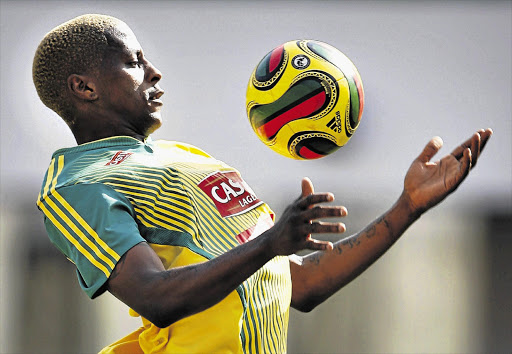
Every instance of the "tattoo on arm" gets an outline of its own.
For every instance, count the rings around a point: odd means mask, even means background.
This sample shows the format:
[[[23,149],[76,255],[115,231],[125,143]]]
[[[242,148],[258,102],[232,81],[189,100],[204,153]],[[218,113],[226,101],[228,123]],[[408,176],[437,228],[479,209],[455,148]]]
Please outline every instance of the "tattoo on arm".
[[[343,253],[343,248],[347,247],[352,248],[359,246],[361,243],[360,237],[365,234],[367,239],[371,239],[373,237],[377,234],[377,229],[378,225],[382,225],[387,230],[388,234],[393,234],[389,223],[385,215],[383,215],[377,219],[365,229],[358,233],[348,237],[336,243],[335,243],[333,251],[334,252],[339,255]],[[324,252],[316,252],[309,255],[303,258],[305,262],[315,266],[319,265]]]
[[[360,234],[356,234],[356,235],[351,236],[341,241],[341,244],[344,245],[349,245],[351,249],[352,248],[359,245],[360,243],[360,242],[359,238]]]
[[[391,233],[392,235],[392,231],[389,223],[386,217],[386,216],[383,215],[377,220],[375,224],[377,225],[382,224],[384,224],[384,226],[390,235]]]
[[[376,231],[376,224],[372,224],[369,228],[366,234],[366,237],[369,239],[373,237],[374,235],[375,237]]]
[[[335,245],[334,250],[337,254],[341,254],[343,251],[343,247],[347,246],[353,248],[361,244],[359,237],[363,234],[365,234],[367,239],[371,239],[373,237],[377,234],[377,226],[383,224],[386,229],[387,229],[389,233],[392,233],[389,223],[385,216],[382,216],[376,220],[371,224],[367,228],[361,232],[352,236],[346,238],[342,240]]]
[[[383,224],[387,230],[391,231],[391,229],[388,221],[384,215],[379,218],[373,223],[369,226],[367,233],[366,231],[366,236],[367,238],[371,238],[376,235],[376,230],[378,225]]]
[[[321,253],[317,252],[315,253],[313,253],[304,258],[307,262],[314,265],[318,265],[320,261]]]

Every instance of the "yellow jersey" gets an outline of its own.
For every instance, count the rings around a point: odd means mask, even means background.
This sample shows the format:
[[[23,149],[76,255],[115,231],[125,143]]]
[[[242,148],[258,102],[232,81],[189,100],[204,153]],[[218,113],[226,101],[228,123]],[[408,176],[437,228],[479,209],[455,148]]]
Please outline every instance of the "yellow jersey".
[[[44,215],[45,225],[51,240],[62,253],[76,265],[80,285],[91,298],[98,296],[120,257],[132,247],[141,242],[147,242],[157,254],[167,269],[206,261],[258,236],[273,225],[274,213],[245,182],[238,171],[191,145],[176,142],[147,140],[143,142],[130,137],[113,137],[54,152],[37,203]],[[209,309],[176,322],[166,328],[158,328],[143,317],[140,329],[117,342],[103,349],[102,353],[273,353],[285,352],[291,291],[291,281],[288,257],[276,257],[255,273],[224,299]]]

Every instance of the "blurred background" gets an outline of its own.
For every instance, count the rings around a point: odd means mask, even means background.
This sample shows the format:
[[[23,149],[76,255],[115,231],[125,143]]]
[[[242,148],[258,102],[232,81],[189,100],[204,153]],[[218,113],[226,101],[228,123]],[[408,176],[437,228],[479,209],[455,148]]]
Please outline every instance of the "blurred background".
[[[252,187],[279,215],[287,204],[299,195],[301,178],[309,175],[318,191],[332,191],[350,213],[345,220],[349,234],[357,232],[392,205],[400,193],[405,171],[432,135],[444,138],[443,156],[479,128],[493,127],[494,134],[475,170],[453,196],[420,219],[392,249],[369,270],[311,313],[290,312],[289,353],[422,352],[511,352],[512,346],[512,183],[511,69],[512,11],[509,1],[52,1],[0,1],[1,55],[1,106],[0,353],[92,353],[139,327],[139,320],[129,317],[127,308],[108,293],[92,302],[79,288],[73,266],[50,245],[35,201],[52,152],[59,148],[76,145],[72,135],[62,120],[39,101],[31,80],[32,55],[44,34],[59,24],[83,13],[101,13],[115,16],[130,24],[150,60],[163,72],[164,125],[152,138],[184,141],[198,146],[239,169]],[[263,145],[252,132],[245,114],[245,88],[253,68],[267,52],[286,41],[305,38],[324,41],[342,50],[357,66],[365,84],[366,104],[361,124],[349,143],[333,155],[317,161],[293,161],[280,156]]]

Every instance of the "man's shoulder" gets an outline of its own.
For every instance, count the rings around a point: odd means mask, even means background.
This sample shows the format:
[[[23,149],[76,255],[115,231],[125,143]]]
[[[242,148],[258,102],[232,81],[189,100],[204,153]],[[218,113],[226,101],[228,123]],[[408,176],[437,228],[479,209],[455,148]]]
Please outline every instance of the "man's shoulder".
[[[131,156],[138,147],[135,139],[118,138],[116,139],[104,139],[67,148],[63,148],[54,152],[42,183],[42,190],[53,188],[55,190],[60,188],[83,183],[88,183],[92,184],[98,181],[104,175],[116,169],[112,168],[119,166]]]
[[[157,148],[161,149],[165,149],[172,150],[177,153],[188,153],[196,155],[200,155],[209,158],[214,158],[202,149],[194,145],[188,143],[176,141],[162,140],[157,140],[153,142]]]

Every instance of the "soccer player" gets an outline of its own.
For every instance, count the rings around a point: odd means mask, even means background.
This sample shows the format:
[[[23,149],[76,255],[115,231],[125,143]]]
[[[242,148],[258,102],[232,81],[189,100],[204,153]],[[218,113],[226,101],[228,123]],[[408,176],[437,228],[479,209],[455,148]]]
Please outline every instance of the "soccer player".
[[[315,193],[311,181],[304,177],[301,196],[291,203],[276,222],[273,212],[244,181],[238,171],[195,147],[184,143],[151,140],[149,135],[161,126],[162,89],[158,86],[162,75],[148,60],[134,34],[124,22],[105,15],[84,15],[58,26],[46,35],[36,51],[33,67],[33,79],[42,102],[61,116],[68,124],[79,146],[58,150],[53,154],[37,203],[42,212],[49,237],[58,249],[75,264],[80,285],[91,298],[110,292],[142,317],[142,328],[104,349],[103,353],[180,352],[253,352],[272,353],[285,352],[289,307],[310,311],[361,273],[385,252],[421,214],[440,202],[457,188],[474,166],[492,131],[480,130],[438,162],[430,162],[442,145],[441,138],[433,138],[413,162],[405,177],[403,193],[389,210],[362,231],[333,244],[311,238],[312,233],[344,233],[345,224],[324,219],[347,216],[346,208],[325,203],[333,201],[332,193]],[[304,249],[317,251],[302,258],[293,254]]]

